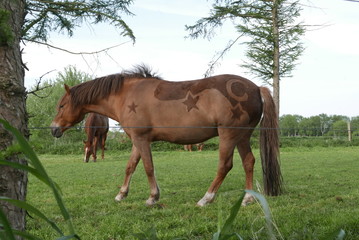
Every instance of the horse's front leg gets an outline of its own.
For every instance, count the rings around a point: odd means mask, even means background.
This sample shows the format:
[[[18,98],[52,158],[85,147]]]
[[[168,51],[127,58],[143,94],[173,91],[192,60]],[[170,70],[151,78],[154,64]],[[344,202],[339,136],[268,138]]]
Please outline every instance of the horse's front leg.
[[[141,157],[140,153],[137,148],[133,145],[132,144],[132,149],[129,161],[128,161],[126,169],[125,174],[124,182],[120,189],[120,191],[115,198],[116,201],[120,201],[127,197],[129,191],[129,187],[132,175],[134,172],[136,168]]]

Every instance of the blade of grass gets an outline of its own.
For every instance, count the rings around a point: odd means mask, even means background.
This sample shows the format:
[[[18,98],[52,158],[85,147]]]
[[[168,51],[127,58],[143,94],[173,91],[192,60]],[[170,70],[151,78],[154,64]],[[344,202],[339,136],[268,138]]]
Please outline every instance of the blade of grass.
[[[241,205],[245,195],[245,191],[238,200],[232,207],[230,213],[230,215],[225,222],[222,228],[217,232],[213,235],[213,240],[221,240],[228,239],[233,236],[237,236],[238,239],[242,239],[240,235],[236,233],[233,233],[232,230],[233,223],[241,207]]]
[[[0,119],[0,122],[6,130],[10,131],[16,138],[23,152],[28,159],[29,163],[37,170],[39,174],[41,174],[52,190],[62,215],[67,223],[70,233],[70,235],[75,235],[73,226],[72,221],[70,215],[65,206],[61,196],[60,192],[57,187],[57,186],[48,175],[45,169],[35,153],[27,141],[18,130],[10,125],[6,120]]]
[[[344,239],[345,235],[345,231],[342,229],[340,229],[337,236],[336,236],[335,240],[340,240]]]
[[[46,178],[42,177],[44,176],[36,170],[36,169],[29,166],[14,162],[12,162],[0,159],[0,165],[4,165],[9,166],[14,168],[23,170],[28,172],[32,174],[37,178],[46,184],[51,187],[51,186],[47,180],[46,182]],[[56,186],[56,187],[60,192],[61,194],[61,190],[59,186],[54,182],[54,183]]]
[[[252,190],[245,190],[245,191],[253,196],[258,200],[261,205],[265,215],[266,224],[268,235],[268,239],[275,240],[276,238],[273,231],[273,223],[271,214],[269,206],[264,196]]]
[[[15,235],[22,237],[24,238],[22,239],[35,240],[42,240],[42,239],[32,235],[26,232],[18,231],[19,230],[14,230],[12,231],[16,234]]]
[[[47,222],[48,224],[62,236],[65,234],[61,231],[61,230],[54,222],[49,219],[40,211],[36,208],[29,204],[23,201],[12,199],[0,196],[0,200],[8,202],[20,208],[22,208],[36,215]]]
[[[338,230],[337,230],[327,235],[325,239],[341,240],[343,240],[345,236],[345,231],[342,229]]]
[[[66,240],[75,238],[80,240],[81,239],[78,235],[74,234],[75,235],[63,236],[59,238],[56,239],[58,240]]]
[[[10,224],[7,219],[1,208],[0,209],[0,224],[1,222],[0,235],[1,239],[15,240],[14,234],[12,229],[11,228]]]

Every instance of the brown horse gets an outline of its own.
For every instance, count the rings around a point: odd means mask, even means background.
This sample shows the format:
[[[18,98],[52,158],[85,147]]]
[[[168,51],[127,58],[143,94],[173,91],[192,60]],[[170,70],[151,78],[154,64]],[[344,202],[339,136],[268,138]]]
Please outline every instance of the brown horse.
[[[184,145],[184,150],[186,151],[190,151],[191,153],[193,146],[194,145],[196,145],[198,151],[202,151],[204,146],[204,143],[198,143],[196,144],[192,144]]]
[[[245,172],[245,189],[253,189],[253,173],[255,159],[250,148],[250,138],[257,124],[261,122],[260,128],[261,154],[265,194],[274,196],[280,194],[282,180],[278,158],[279,153],[278,128],[278,122],[275,105],[268,89],[261,87],[242,77],[234,75],[220,75],[198,80],[175,82],[166,81],[152,75],[145,66],[139,66],[133,71],[129,71],[100,78],[77,85],[71,88],[65,85],[66,92],[60,100],[57,108],[58,112],[51,125],[53,137],[61,137],[64,131],[82,120],[87,112],[95,112],[109,117],[119,122],[133,143],[131,155],[126,168],[124,182],[115,200],[120,201],[128,195],[130,180],[141,157],[150,186],[150,195],[146,203],[153,206],[160,197],[160,193],[155,177],[150,144],[154,141],[167,141],[180,144],[192,144],[205,141],[215,136],[219,136],[219,161],[217,174],[205,195],[197,204],[203,206],[213,201],[216,193],[227,174],[232,168],[234,150],[237,146]],[[243,200],[243,204],[253,201],[253,197],[247,194]]]
[[[87,139],[84,143],[84,149],[85,153],[84,162],[88,162],[91,155],[92,155],[94,163],[95,162],[96,162],[97,157],[96,152],[97,154],[97,148],[101,146],[102,154],[102,160],[104,160],[104,156],[105,144],[109,127],[109,118],[96,113],[90,113],[87,118],[85,124],[85,131],[87,135]]]

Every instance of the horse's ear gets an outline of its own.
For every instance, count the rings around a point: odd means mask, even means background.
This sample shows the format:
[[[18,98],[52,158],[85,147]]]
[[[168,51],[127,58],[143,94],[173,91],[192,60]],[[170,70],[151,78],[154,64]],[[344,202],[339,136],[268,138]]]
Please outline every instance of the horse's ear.
[[[64,87],[68,95],[69,93],[70,95],[70,87],[66,84],[64,84]]]
[[[83,143],[86,144],[86,142],[87,141],[83,140]]]

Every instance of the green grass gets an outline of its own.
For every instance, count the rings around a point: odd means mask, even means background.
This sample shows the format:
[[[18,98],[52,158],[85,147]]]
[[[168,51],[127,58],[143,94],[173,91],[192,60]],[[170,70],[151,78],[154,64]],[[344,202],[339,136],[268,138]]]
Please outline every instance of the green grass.
[[[81,153],[77,155],[39,155],[48,173],[61,188],[64,200],[73,220],[76,232],[82,239],[101,239],[105,240],[126,239],[135,239],[134,235],[155,228],[159,239],[210,239],[229,215],[231,208],[243,192],[244,174],[237,152],[235,158],[234,167],[227,177],[219,191],[215,202],[204,208],[196,207],[196,203],[205,193],[216,173],[218,151],[191,152],[177,151],[168,152],[153,152],[157,180],[161,189],[161,200],[157,206],[150,208],[145,206],[145,202],[149,195],[148,183],[141,161],[133,177],[128,198],[117,204],[114,199],[123,180],[125,167],[129,156],[129,152],[107,152],[105,160],[86,164],[82,162],[83,157]],[[322,239],[330,233],[343,228],[346,233],[346,239],[359,239],[359,190],[358,185],[359,147],[337,147],[335,148],[286,148],[281,150],[282,171],[285,182],[285,193],[278,197],[267,197],[274,221],[280,232],[275,232],[279,239]],[[266,239],[264,214],[259,204],[253,204],[239,210],[233,229],[245,239]],[[44,184],[30,175],[27,200],[61,225],[64,224],[52,194]],[[53,239],[57,237],[55,232],[35,216],[28,219],[28,231],[44,239]],[[255,172],[255,181],[262,185],[259,154],[256,150],[257,162]]]

